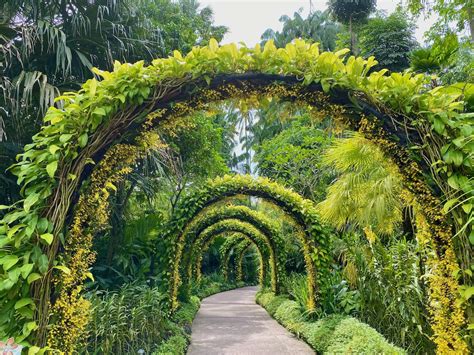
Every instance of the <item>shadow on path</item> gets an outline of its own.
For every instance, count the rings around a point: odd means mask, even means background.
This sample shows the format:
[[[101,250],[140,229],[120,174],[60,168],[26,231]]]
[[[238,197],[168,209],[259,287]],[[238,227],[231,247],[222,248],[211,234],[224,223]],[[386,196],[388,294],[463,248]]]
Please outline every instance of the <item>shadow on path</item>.
[[[255,297],[258,287],[245,287],[210,296],[202,301],[201,307],[192,325],[192,333],[191,344],[188,351],[188,355],[237,354],[314,354],[313,350],[305,343],[297,339],[268,315],[264,309],[255,303]]]

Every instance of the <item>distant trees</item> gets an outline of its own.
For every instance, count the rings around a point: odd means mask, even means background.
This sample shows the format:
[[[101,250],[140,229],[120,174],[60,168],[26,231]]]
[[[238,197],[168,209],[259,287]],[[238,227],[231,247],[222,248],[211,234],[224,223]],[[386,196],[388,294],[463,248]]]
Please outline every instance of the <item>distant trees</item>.
[[[335,49],[337,36],[341,29],[340,25],[330,19],[328,11],[319,11],[311,12],[306,18],[302,18],[301,11],[294,13],[293,18],[284,14],[280,19],[283,24],[283,28],[281,32],[270,29],[266,30],[261,37],[262,43],[272,39],[277,47],[283,47],[294,39],[297,38],[302,38],[308,40],[312,40],[315,42],[319,42],[322,49],[327,51],[331,51]]]
[[[436,13],[440,18],[442,20],[434,25],[434,28],[445,25],[450,22],[456,23],[458,32],[468,29],[470,33],[470,38],[471,44],[474,44],[474,0],[452,0],[448,1],[444,0],[434,0],[430,1],[420,0],[407,0],[408,7],[413,14],[418,15],[423,12],[428,13]]]

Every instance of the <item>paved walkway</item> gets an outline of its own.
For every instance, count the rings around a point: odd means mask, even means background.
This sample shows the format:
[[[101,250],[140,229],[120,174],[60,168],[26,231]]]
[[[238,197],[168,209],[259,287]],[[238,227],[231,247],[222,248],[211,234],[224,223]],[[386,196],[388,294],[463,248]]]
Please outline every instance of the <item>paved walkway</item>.
[[[266,354],[270,355],[285,354],[314,354],[313,350],[305,343],[296,338],[269,316],[265,310],[255,303],[255,295],[258,287],[246,287],[213,295],[203,300],[199,311],[192,325],[192,337],[188,355],[205,355],[224,354],[228,355],[247,354]]]

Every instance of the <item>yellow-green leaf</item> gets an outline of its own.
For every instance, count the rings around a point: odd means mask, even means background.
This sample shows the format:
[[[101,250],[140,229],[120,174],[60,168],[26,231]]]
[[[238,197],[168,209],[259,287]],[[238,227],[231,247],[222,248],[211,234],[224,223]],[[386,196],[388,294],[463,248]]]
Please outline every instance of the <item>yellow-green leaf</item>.
[[[52,178],[53,178],[57,169],[58,163],[58,161],[54,161],[50,163],[49,163],[46,168],[48,175]]]
[[[40,234],[40,238],[44,240],[45,240],[48,245],[51,245],[52,242],[54,237],[53,234],[49,233],[45,233],[41,235]]]

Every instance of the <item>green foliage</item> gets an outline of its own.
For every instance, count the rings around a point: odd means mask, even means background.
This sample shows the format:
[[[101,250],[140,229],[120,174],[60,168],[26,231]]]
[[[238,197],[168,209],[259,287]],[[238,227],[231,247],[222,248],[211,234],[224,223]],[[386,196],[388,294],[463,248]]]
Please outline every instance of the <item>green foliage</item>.
[[[2,14],[0,29],[0,118],[0,152],[13,160],[16,154],[5,144],[22,146],[31,142],[31,137],[38,132],[42,122],[41,118],[50,106],[62,107],[62,101],[55,103],[55,99],[63,93],[79,89],[83,82],[93,77],[92,67],[108,70],[112,70],[114,60],[133,62],[167,56],[174,50],[189,51],[194,45],[207,44],[212,37],[221,39],[226,31],[225,27],[213,25],[212,11],[208,7],[200,8],[198,2],[183,0],[178,1],[162,0],[125,0],[115,1],[101,0],[45,1],[35,2],[20,0],[5,0],[0,7]],[[1,180],[13,178],[1,168],[0,202],[18,199],[18,190],[14,184],[9,186]]]
[[[419,15],[423,12],[427,14],[435,13],[440,17],[441,21],[437,21],[433,26],[434,31],[441,26],[445,26],[451,22],[455,22],[460,32],[465,28],[469,28],[472,43],[474,43],[474,16],[472,0],[453,0],[449,1],[441,0],[428,1],[420,0],[409,0],[407,6],[413,14]]]
[[[450,33],[443,37],[436,37],[433,43],[430,47],[422,48],[413,51],[410,56],[410,64],[412,69],[419,72],[434,73],[439,72],[444,68],[449,67],[453,62],[454,57],[459,48],[459,41],[457,35],[454,33]]]
[[[356,353],[372,353],[395,354],[405,354],[405,351],[390,344],[384,339],[384,337],[371,327],[352,318],[348,318],[342,320],[331,334],[332,341],[324,351],[330,354],[337,353],[347,353],[351,352]],[[351,337],[347,337],[349,333]]]
[[[468,41],[460,41],[456,33],[449,32],[442,35],[435,35],[430,45],[413,51],[410,56],[410,65],[413,70],[417,72],[421,72],[436,75],[435,80],[445,84],[452,84],[464,82],[472,82],[474,75],[473,47]]]
[[[264,140],[259,146],[255,147],[256,153],[254,159],[257,164],[259,173],[295,190],[303,196],[314,201],[319,201],[324,198],[326,186],[333,178],[333,172],[322,164],[322,153],[331,143],[333,139],[326,132],[305,123],[303,119],[301,121],[295,119],[291,121],[290,126],[277,135],[268,140]]]
[[[306,341],[316,352],[325,354],[342,353],[373,353],[396,354],[405,354],[405,351],[392,345],[386,341],[384,337],[371,327],[353,318],[340,315],[334,315],[320,319],[316,321],[310,321],[306,320],[298,304],[282,296],[277,296],[268,292],[259,292],[257,295],[257,302],[265,308],[276,319],[291,331]]]
[[[301,311],[301,305],[295,301],[287,300],[282,302],[273,315],[276,320],[287,327],[290,327],[295,324],[299,323],[303,321],[303,315]],[[267,308],[267,311],[271,312]]]
[[[352,53],[358,55],[359,51],[357,47],[356,27],[358,27],[367,20],[368,16],[376,9],[376,0],[328,0],[328,9],[330,14],[338,21],[348,26],[348,30],[350,37],[349,46]]]
[[[266,310],[273,316],[277,311],[279,307],[287,301],[287,298],[284,296],[273,296],[275,297],[271,297],[265,305]]]
[[[329,186],[326,199],[317,205],[321,214],[325,220],[338,228],[346,228],[350,223],[354,226],[371,228],[378,233],[391,234],[402,221],[402,212],[403,202],[400,195],[402,190],[402,180],[397,171],[396,167],[385,157],[379,148],[359,134],[354,134],[347,138],[336,140],[331,148],[325,151],[324,161],[327,165],[333,167],[339,174],[338,179]]]
[[[167,137],[163,140],[172,147],[180,157],[182,169],[186,174],[183,184],[190,182],[196,183],[203,180],[225,174],[229,171],[221,154],[220,154],[224,144],[222,140],[223,130],[221,126],[214,122],[214,116],[210,116],[203,113],[195,113],[191,119],[191,126],[183,129],[178,132],[173,132],[173,137]]]
[[[350,238],[348,234],[345,254],[346,264],[345,276],[355,284],[351,286],[358,291],[359,312],[357,312],[357,317],[377,329],[389,340],[406,349],[411,353],[428,353],[434,351],[432,342],[430,338],[431,332],[427,310],[429,306],[426,291],[426,286],[423,277],[428,271],[423,263],[424,253],[420,251],[420,247],[413,241],[391,239],[387,242],[376,241],[373,245],[365,243],[355,235]],[[387,324],[386,319],[391,319]]]
[[[329,0],[328,5],[329,10],[331,13],[339,22],[347,24],[350,21],[356,22],[360,22],[366,20],[369,15],[375,10],[376,6],[376,0]]]
[[[407,14],[401,11],[397,11],[386,17],[380,16],[370,19],[367,24],[363,26],[359,34],[359,45],[362,56],[366,57],[373,56],[377,59],[378,63],[377,69],[385,68],[391,71],[402,71],[409,67],[409,56],[411,51],[416,47],[417,43],[414,37],[414,30],[415,24],[409,20]]]
[[[152,255],[159,238],[160,228],[163,223],[163,216],[160,214],[151,214],[135,219],[127,219],[123,222],[126,223],[125,230],[121,239],[109,240],[113,237],[109,235],[108,238],[97,238],[96,244],[96,248],[98,255],[98,259],[92,269],[96,284],[103,288],[114,288],[124,283],[128,283],[134,281],[151,281],[149,279],[152,266]],[[116,243],[112,260],[106,260],[111,243]],[[155,265],[155,267],[161,267],[161,265]],[[158,264],[159,260],[154,261]],[[113,233],[112,229],[109,233]]]
[[[147,352],[151,352],[161,341],[168,327],[167,315],[162,311],[166,295],[161,293],[158,289],[138,284],[126,285],[116,292],[107,292],[99,291],[91,294],[92,309],[91,320],[88,325],[87,336],[84,340],[85,348],[85,353],[137,353],[139,349],[143,349]]]
[[[285,278],[285,290],[289,295],[291,299],[297,302],[302,309],[306,309],[306,305],[308,304],[308,300],[309,296],[307,285],[307,275],[301,274],[292,273]]]
[[[301,38],[307,40],[319,43],[322,49],[327,50],[334,50],[335,48],[337,35],[340,31],[340,25],[334,22],[330,19],[327,11],[315,11],[310,13],[307,18],[303,18],[300,11],[294,13],[293,18],[284,14],[279,20],[283,25],[281,32],[268,29],[261,35],[262,45],[263,45],[269,40],[273,40],[277,47],[283,47],[297,38]]]
[[[173,335],[160,345],[157,350],[153,352],[153,355],[182,355],[186,354],[186,350],[188,345],[188,340],[185,336],[181,335]]]

